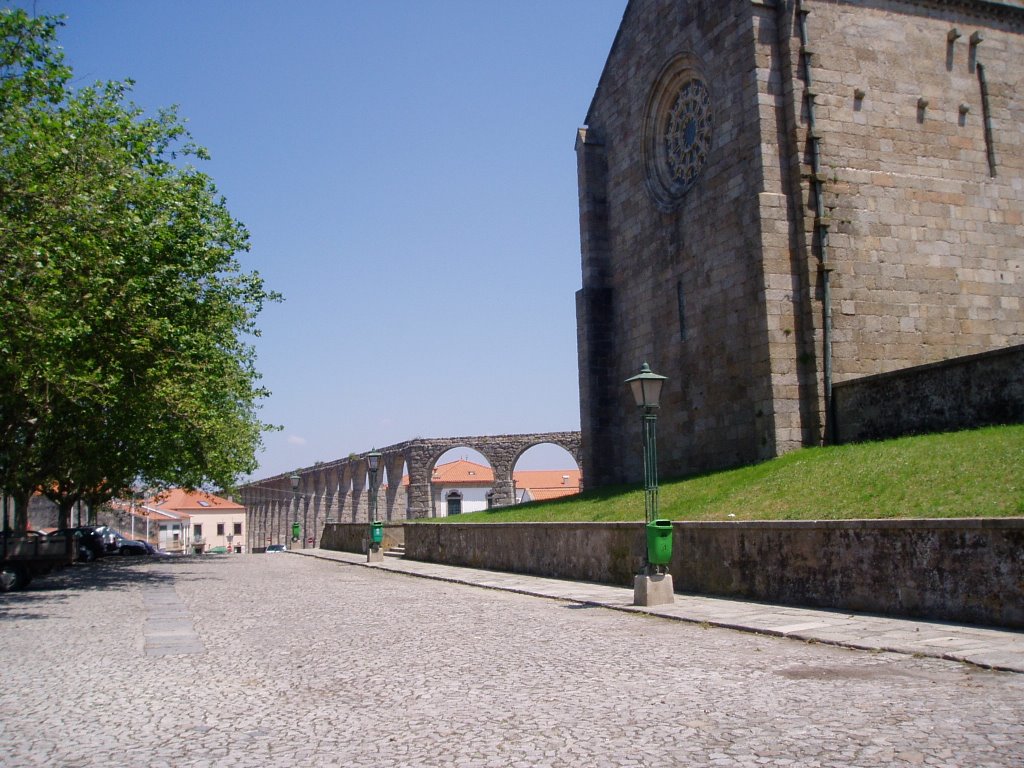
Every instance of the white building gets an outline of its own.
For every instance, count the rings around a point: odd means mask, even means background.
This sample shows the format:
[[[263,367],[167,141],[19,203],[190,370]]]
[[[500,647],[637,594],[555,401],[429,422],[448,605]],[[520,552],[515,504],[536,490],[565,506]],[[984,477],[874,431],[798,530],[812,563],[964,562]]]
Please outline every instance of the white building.
[[[183,489],[172,489],[148,501],[144,506],[150,517],[159,527],[159,546],[169,551],[195,551],[200,545],[203,552],[218,551],[240,553],[245,552],[245,507],[234,502],[202,491],[187,491]]]
[[[435,466],[431,479],[434,516],[442,517],[457,514],[483,511],[493,506],[493,493],[494,475],[491,467],[462,459]],[[527,470],[513,472],[515,503],[546,500],[580,493],[581,472],[577,469],[567,470]]]

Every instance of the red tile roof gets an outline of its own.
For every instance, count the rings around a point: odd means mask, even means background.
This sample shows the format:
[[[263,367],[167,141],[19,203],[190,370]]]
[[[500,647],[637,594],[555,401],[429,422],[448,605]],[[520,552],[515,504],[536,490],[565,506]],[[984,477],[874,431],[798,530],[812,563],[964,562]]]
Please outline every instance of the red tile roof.
[[[187,491],[183,489],[177,488],[163,492],[147,502],[146,506],[156,510],[163,510],[189,514],[214,511],[227,511],[231,512],[244,511],[244,506],[203,491]]]
[[[435,466],[431,480],[432,484],[465,486],[466,485],[474,485],[490,487],[494,481],[494,475],[491,467],[463,459]]]
[[[526,470],[513,473],[513,480],[518,494],[518,490],[528,490],[533,500],[546,500],[575,494],[580,492],[581,473],[577,468],[572,470]]]
[[[550,499],[574,494],[580,491],[581,471],[577,469],[566,470],[522,470],[513,473],[513,481],[517,491],[528,490],[533,500]],[[490,487],[494,482],[494,474],[491,467],[463,459],[435,466],[431,484],[449,486],[471,486]]]
[[[579,485],[574,487],[558,488],[528,488],[530,495],[532,501],[546,501],[578,494],[580,491]]]

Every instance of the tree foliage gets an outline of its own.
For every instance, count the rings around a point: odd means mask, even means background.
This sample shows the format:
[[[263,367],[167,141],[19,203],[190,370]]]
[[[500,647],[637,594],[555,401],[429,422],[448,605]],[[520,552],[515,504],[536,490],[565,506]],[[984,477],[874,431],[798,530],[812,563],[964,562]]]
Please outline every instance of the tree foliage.
[[[62,20],[0,10],[0,440],[0,481],[5,491],[24,501],[34,489],[43,489],[61,502],[82,495],[110,497],[137,480],[147,485],[232,486],[238,475],[252,471],[264,426],[258,418],[259,400],[268,394],[259,384],[253,349],[246,339],[259,334],[254,322],[265,301],[278,299],[266,289],[259,274],[242,270],[236,254],[248,249],[248,232],[230,213],[210,178],[191,164],[208,156],[190,138],[173,108],[150,117],[128,100],[132,82],[106,82],[74,90],[55,37]]]

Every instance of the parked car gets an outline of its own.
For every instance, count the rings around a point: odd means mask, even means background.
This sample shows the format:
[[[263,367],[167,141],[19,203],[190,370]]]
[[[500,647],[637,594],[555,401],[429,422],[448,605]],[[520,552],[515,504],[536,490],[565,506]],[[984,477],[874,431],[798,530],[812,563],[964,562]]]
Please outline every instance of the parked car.
[[[104,556],[108,553],[105,539],[102,531],[93,526],[80,526],[72,528],[60,529],[50,535],[57,536],[64,535],[76,537],[77,543],[77,559],[88,562]]]
[[[207,551],[208,554],[226,554],[228,551],[226,546],[220,545],[222,546],[216,546],[209,549]]]
[[[102,538],[106,553],[111,554],[119,553],[120,549],[120,544],[124,537],[112,527],[105,526],[97,526],[96,530]]]
[[[268,548],[264,551],[268,554],[285,552],[286,550],[285,546],[281,544],[273,544],[266,547]]]
[[[117,552],[122,555],[146,555],[151,554],[151,547],[145,542],[128,539],[122,536],[118,535],[116,539]]]
[[[145,548],[147,554],[155,556],[165,556],[169,554],[165,551],[157,548],[147,541],[143,540],[136,540],[136,543]]]

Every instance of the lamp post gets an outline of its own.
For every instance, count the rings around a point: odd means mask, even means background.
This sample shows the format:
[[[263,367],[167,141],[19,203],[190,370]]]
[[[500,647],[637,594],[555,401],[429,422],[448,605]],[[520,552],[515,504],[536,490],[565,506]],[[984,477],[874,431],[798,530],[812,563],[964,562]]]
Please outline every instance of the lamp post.
[[[298,490],[301,478],[298,474],[293,474],[289,478],[294,498],[294,503],[296,515],[297,516],[299,501],[299,492]],[[295,527],[298,523],[294,520],[292,531],[293,544],[294,544],[295,534]],[[305,527],[303,527],[303,543],[304,545],[304,535]]]
[[[369,476],[369,507],[370,533],[367,560],[369,562],[381,562],[383,558],[380,547],[383,537],[383,524],[377,520],[377,477],[381,455],[380,451],[372,450],[366,457]]]
[[[660,405],[660,396],[666,377],[652,372],[647,362],[644,362],[639,373],[625,381],[630,388],[637,407],[642,410],[645,503],[646,560],[643,572],[634,578],[634,604],[649,606],[674,602],[672,576],[666,571],[671,559],[672,543],[672,525],[670,521],[658,519],[658,494],[656,432],[657,411]]]
[[[660,396],[663,384],[667,377],[653,373],[647,362],[643,362],[640,373],[626,380],[630,387],[636,404],[643,412],[644,472],[645,482],[645,515],[646,523],[650,524],[657,518],[658,504],[657,457],[656,450],[656,426],[657,416],[656,412],[660,405]]]
[[[377,500],[376,496],[377,478],[381,453],[374,450],[367,454],[366,458],[368,467],[369,477],[369,517],[372,523],[377,521]]]

